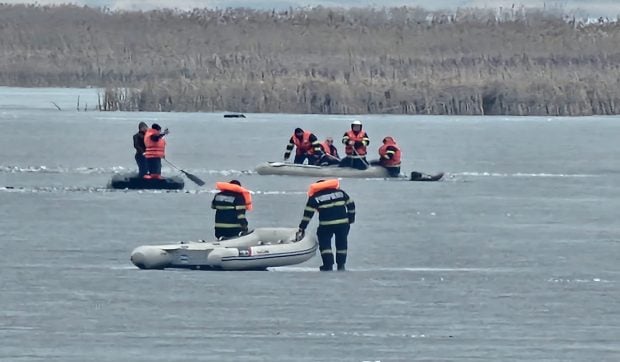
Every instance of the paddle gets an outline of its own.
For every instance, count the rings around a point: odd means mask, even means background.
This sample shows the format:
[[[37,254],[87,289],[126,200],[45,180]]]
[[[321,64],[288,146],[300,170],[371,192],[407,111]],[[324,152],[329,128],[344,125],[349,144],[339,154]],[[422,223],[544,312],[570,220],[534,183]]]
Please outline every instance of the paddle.
[[[290,167],[309,168],[322,168],[321,166],[302,164],[296,164],[288,162],[273,162],[269,161],[268,164],[273,167],[281,167],[286,166]]]
[[[357,156],[361,158],[359,159],[365,164],[367,168],[370,168],[370,166],[368,162],[361,156],[359,154],[356,150],[353,144],[352,149],[353,153]]]
[[[205,182],[196,176],[177,167],[169,161],[168,160],[164,158],[164,159],[169,165],[186,175],[188,178],[189,179],[198,185],[201,186],[205,185]]]

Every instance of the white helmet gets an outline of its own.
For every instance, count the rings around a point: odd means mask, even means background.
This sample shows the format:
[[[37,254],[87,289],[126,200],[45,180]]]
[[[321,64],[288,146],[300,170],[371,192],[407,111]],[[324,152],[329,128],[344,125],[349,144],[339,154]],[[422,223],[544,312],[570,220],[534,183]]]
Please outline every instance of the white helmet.
[[[357,125],[362,126],[362,125],[361,121],[357,120],[353,121],[353,123],[352,121],[351,126]]]

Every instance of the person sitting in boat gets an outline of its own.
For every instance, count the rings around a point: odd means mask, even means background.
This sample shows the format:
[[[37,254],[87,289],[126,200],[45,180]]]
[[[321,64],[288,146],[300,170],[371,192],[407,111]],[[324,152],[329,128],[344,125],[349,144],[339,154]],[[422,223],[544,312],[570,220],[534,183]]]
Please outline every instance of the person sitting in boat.
[[[138,176],[142,177],[147,174],[147,166],[146,159],[144,155],[146,148],[144,138],[145,133],[148,129],[148,125],[144,122],[140,122],[138,126],[138,132],[133,135],[133,144],[136,151],[135,156],[135,160],[137,164],[138,168]]]
[[[371,161],[371,165],[379,165],[384,167],[388,172],[391,177],[397,177],[400,175],[401,155],[401,151],[393,137],[388,136],[383,139],[383,144],[378,151],[380,159],[376,161]]]
[[[351,129],[345,133],[342,139],[342,143],[345,144],[345,149],[346,157],[342,159],[339,165],[341,167],[350,167],[362,170],[367,169],[369,165],[365,157],[367,153],[367,147],[370,142],[367,133],[362,130],[362,123],[356,120],[351,123]]]
[[[216,210],[215,217],[215,235],[217,239],[238,236],[248,231],[248,222],[246,216],[246,211],[252,211],[252,202],[250,193],[247,189],[243,188],[238,180],[232,180],[229,182],[216,182],[216,188],[221,191],[213,197],[211,208]]]
[[[284,161],[288,160],[294,147],[296,148],[296,154],[294,160],[294,164],[303,164],[307,158],[308,164],[315,165],[322,155],[322,152],[320,148],[320,144],[316,136],[312,133],[304,130],[300,128],[296,128],[288,143],[284,156]]]
[[[161,159],[165,157],[166,140],[162,137],[170,133],[167,128],[161,133],[161,126],[154,122],[151,127],[145,133],[144,139],[145,147],[145,151],[144,155],[146,159],[148,174],[142,176],[146,179],[161,179]]]
[[[331,238],[335,235],[336,257],[337,270],[344,271],[347,257],[348,234],[350,229],[350,225],[355,222],[355,203],[346,192],[341,189],[337,179],[330,180],[320,180],[310,186],[308,192],[308,198],[298,232],[301,237],[305,231],[316,210],[319,214],[319,225],[317,231],[317,236],[319,243],[319,248],[323,264],[320,268],[321,271],[330,271],[333,269],[334,257],[331,247]]]
[[[327,137],[325,141],[320,144],[321,149],[324,155],[318,160],[317,165],[323,166],[339,164],[340,162],[340,158],[338,154],[337,148],[333,144],[333,138]]]

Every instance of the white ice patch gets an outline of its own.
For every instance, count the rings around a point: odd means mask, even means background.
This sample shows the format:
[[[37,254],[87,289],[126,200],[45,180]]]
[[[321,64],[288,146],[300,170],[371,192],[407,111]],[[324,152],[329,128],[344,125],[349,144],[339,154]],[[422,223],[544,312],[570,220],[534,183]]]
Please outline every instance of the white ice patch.
[[[508,173],[486,172],[466,171],[464,172],[451,173],[451,175],[456,176],[488,177],[530,177],[553,178],[581,178],[594,177],[598,177],[601,175],[587,174],[564,174],[542,173],[525,173],[521,172],[517,173]]]

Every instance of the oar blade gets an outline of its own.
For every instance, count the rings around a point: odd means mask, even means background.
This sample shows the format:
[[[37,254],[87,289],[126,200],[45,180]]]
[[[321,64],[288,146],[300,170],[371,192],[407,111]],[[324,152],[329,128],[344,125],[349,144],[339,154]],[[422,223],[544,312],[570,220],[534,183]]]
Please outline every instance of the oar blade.
[[[195,183],[199,186],[204,186],[205,184],[205,182],[196,176],[185,171],[182,172],[187,176],[188,180],[189,179]]]

